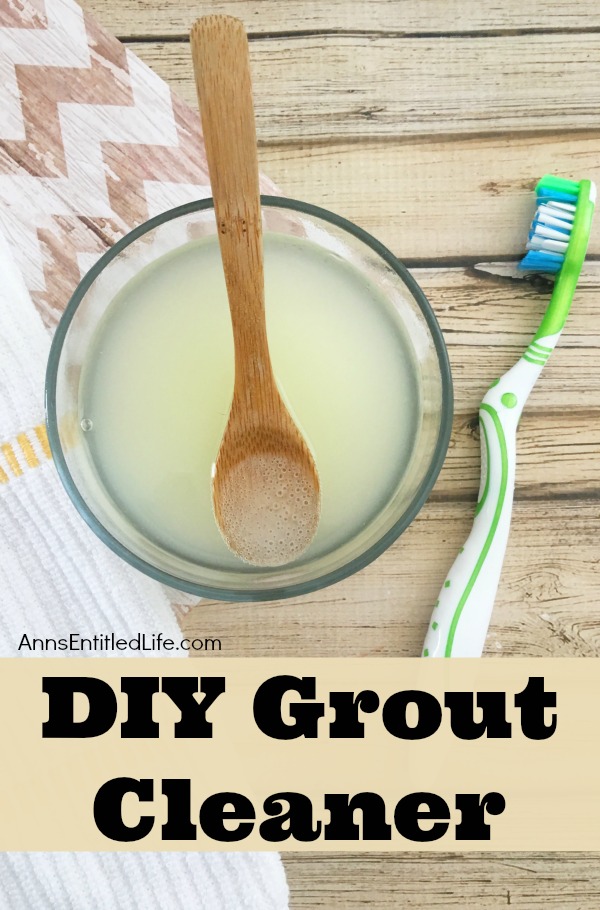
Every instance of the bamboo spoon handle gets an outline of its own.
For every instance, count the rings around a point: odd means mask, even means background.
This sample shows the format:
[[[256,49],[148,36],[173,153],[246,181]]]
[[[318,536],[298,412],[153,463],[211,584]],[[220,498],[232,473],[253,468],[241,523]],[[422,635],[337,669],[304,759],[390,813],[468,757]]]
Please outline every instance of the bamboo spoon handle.
[[[263,391],[273,383],[266,333],[261,216],[256,135],[250,73],[248,43],[243,24],[231,16],[209,15],[196,21],[191,32],[191,48],[224,271],[232,319],[235,354],[235,389],[248,391],[259,383]]]

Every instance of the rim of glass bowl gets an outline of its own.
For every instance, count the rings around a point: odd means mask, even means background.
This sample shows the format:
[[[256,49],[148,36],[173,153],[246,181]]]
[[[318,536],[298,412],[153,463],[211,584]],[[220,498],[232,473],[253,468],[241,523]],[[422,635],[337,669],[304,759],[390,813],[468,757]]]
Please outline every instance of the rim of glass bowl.
[[[390,546],[411,523],[424,504],[436,480],[446,456],[453,418],[453,392],[450,365],[442,333],[433,311],[424,293],[403,264],[382,244],[370,234],[351,222],[321,207],[287,198],[261,195],[262,206],[296,211],[328,222],[354,236],[380,256],[405,284],[421,310],[430,331],[437,354],[442,385],[441,422],[433,456],[425,476],[409,506],[388,531],[362,554],[338,568],[306,581],[264,590],[232,590],[205,585],[179,578],[155,567],[139,557],[120,542],[104,527],[91,510],[76,486],[69,471],[59,438],[56,404],[56,391],[59,362],[65,338],[76,310],[96,278],[115,257],[144,234],[171,220],[214,207],[212,198],[203,199],[178,206],[146,221],[132,230],[105,252],[82,279],[71,297],[57,328],[51,345],[45,383],[46,419],[50,447],[59,476],[70,498],[81,516],[96,535],[114,552],[141,572],[173,588],[199,596],[232,601],[264,601],[302,595],[328,586],[349,576],[363,568]]]

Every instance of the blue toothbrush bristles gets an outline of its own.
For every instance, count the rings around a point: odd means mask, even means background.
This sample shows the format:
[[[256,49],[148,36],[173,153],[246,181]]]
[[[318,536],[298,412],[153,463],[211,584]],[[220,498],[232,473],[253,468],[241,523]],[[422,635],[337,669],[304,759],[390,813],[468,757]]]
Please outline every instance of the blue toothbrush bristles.
[[[559,271],[564,260],[564,256],[561,254],[543,251],[528,251],[519,264],[518,269],[539,272],[555,273]]]
[[[578,197],[575,195],[544,188],[540,188],[537,193],[538,200],[545,199],[550,199],[553,201],[562,202],[576,205]]]
[[[520,270],[550,273],[556,273],[560,270],[567,251],[570,233],[572,229],[577,200],[577,196],[561,192],[542,189],[537,193],[538,207],[531,225],[526,246],[527,253],[518,266]]]

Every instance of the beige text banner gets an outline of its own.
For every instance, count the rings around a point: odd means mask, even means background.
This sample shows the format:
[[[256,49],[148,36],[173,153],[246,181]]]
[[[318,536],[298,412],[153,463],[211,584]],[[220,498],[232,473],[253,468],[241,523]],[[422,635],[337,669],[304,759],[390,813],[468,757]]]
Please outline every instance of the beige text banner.
[[[0,757],[0,850],[440,850],[512,850],[531,851],[600,850],[600,718],[596,693],[600,692],[600,660],[230,659],[214,660],[48,659],[0,661],[0,719],[3,748]]]

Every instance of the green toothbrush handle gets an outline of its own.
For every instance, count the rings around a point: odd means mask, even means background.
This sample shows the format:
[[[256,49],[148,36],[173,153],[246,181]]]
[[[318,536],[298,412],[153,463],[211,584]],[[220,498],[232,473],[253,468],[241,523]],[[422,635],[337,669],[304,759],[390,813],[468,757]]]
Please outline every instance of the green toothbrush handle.
[[[434,608],[423,651],[425,657],[477,657],[482,654],[501,572],[509,534],[515,481],[517,424],[528,396],[559,338],[569,311],[587,248],[595,200],[595,186],[585,179],[578,184],[578,199],[565,257],[557,277],[553,294],[537,334],[517,364],[490,388],[480,407],[482,474],[479,499],[471,532],[448,574]],[[571,183],[545,176],[537,187],[572,192]]]
[[[482,654],[502,568],[510,527],[515,479],[517,426],[525,402],[559,336],[559,334],[531,344],[518,363],[493,385],[484,398],[479,413],[481,433],[482,466],[481,485],[472,530],[448,574],[433,610],[422,653],[424,657],[478,657]]]

